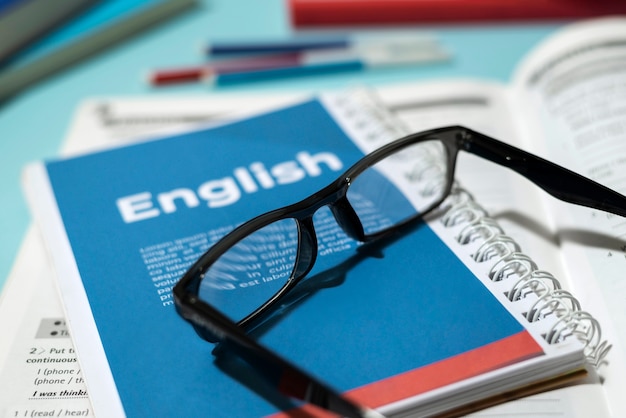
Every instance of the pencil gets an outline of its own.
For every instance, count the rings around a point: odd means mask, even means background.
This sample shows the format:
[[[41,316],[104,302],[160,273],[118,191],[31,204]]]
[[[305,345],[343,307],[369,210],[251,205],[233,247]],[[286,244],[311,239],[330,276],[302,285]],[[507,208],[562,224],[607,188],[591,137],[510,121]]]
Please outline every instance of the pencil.
[[[296,65],[300,62],[300,55],[297,53],[288,53],[286,54],[277,54],[260,57],[221,61],[211,63],[199,66],[174,68],[158,70],[154,71],[148,75],[148,82],[155,86],[161,86],[180,83],[201,81],[213,75],[217,74],[237,72],[252,71]]]

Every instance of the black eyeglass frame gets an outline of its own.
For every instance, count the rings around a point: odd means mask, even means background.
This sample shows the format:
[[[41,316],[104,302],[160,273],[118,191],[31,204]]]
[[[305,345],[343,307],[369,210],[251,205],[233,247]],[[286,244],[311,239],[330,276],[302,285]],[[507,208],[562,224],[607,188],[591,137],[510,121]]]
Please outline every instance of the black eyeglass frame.
[[[328,206],[340,227],[353,239],[366,243],[397,233],[434,210],[448,197],[453,187],[457,155],[461,150],[477,155],[519,173],[557,199],[626,217],[626,197],[596,182],[542,158],[470,129],[459,126],[451,126],[411,134],[388,144],[368,154],[345,171],[338,179],[314,194],[294,204],[265,213],[241,225],[225,236],[199,258],[193,266],[187,271],[173,289],[175,305],[180,315],[192,324],[197,333],[207,341],[223,343],[266,376],[289,375],[313,385],[325,394],[325,406],[292,393],[288,395],[349,416],[359,416],[361,409],[247,336],[245,329],[274,306],[311,271],[317,256],[317,243],[313,218],[313,214],[322,207]],[[270,224],[286,218],[296,219],[299,235],[298,253],[291,278],[277,293],[256,310],[237,323],[231,320],[214,307],[199,299],[198,294],[203,272],[225,252],[241,240],[255,231]],[[351,181],[368,168],[402,148],[429,140],[437,140],[444,144],[448,167],[444,192],[440,198],[424,211],[393,226],[370,235],[365,234],[359,218],[346,197]]]

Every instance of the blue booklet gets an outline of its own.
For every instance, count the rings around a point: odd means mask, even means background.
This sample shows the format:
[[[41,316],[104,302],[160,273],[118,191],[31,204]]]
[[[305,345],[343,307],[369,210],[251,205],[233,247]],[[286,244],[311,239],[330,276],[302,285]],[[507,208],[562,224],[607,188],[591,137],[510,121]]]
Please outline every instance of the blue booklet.
[[[213,346],[199,338],[175,310],[171,290],[184,271],[221,236],[255,215],[298,201],[331,182],[366,153],[399,135],[391,118],[362,96],[338,97],[330,95],[221,126],[70,158],[33,164],[26,170],[25,189],[53,259],[62,298],[96,416],[189,416],[236,417],[267,416],[300,408],[272,391],[229,355],[212,356]],[[542,328],[528,322],[522,314],[529,304],[516,305],[491,286],[487,273],[490,263],[474,263],[468,250],[454,240],[455,231],[435,219],[374,253],[363,254],[355,251],[358,244],[343,235],[328,211],[322,210],[315,216],[321,250],[316,268],[298,291],[300,296],[253,331],[258,341],[338,390],[389,415],[410,411],[422,414],[443,412],[525,391],[583,368],[583,349],[574,338],[552,346],[540,335],[552,321],[545,319]],[[390,202],[407,202],[400,190],[389,196]],[[252,277],[248,286],[264,285]],[[274,274],[282,274],[278,264]]]

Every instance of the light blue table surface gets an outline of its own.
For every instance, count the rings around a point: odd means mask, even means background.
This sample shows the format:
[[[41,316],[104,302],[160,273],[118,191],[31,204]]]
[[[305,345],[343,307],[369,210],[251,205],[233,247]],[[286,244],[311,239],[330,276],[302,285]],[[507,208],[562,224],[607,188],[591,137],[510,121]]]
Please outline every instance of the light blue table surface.
[[[75,109],[82,100],[91,96],[150,95],[154,97],[168,95],[211,95],[212,89],[199,83],[158,89],[151,88],[143,80],[148,69],[200,64],[199,47],[208,40],[230,40],[268,37],[277,38],[286,37],[296,32],[290,25],[288,12],[284,0],[204,0],[198,8],[73,67],[32,87],[0,107],[0,270],[0,287],[5,281],[31,219],[20,186],[22,166],[31,161],[54,157],[58,151]],[[564,22],[552,22],[539,24],[407,27],[401,29],[433,34],[453,53],[454,59],[449,63],[426,66],[320,76],[242,85],[221,89],[221,91],[281,91],[306,88],[312,89],[338,88],[356,83],[380,85],[397,82],[453,77],[478,77],[506,82],[522,56]]]

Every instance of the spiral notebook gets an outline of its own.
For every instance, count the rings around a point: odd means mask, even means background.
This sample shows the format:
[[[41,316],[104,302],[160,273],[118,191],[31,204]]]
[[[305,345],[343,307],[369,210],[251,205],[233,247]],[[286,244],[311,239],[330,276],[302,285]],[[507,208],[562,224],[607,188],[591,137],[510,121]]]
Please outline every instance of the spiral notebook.
[[[326,95],[281,109],[217,127],[60,160],[32,164],[26,171],[24,185],[33,213],[42,230],[58,276],[58,285],[96,416],[266,416],[302,410],[253,379],[237,362],[211,356],[211,345],[199,339],[174,310],[170,290],[182,273],[202,252],[235,225],[261,213],[294,202],[325,186],[364,154],[406,133],[404,127],[367,94],[360,92],[347,95]],[[343,236],[324,210],[316,220],[325,240],[320,256],[337,267],[312,275],[299,302],[278,313],[254,335],[260,342],[339,390],[391,416],[426,415],[466,411],[558,386],[580,377],[607,352],[597,322],[583,311],[550,274],[539,270],[485,213],[461,187],[446,201],[445,212],[399,240],[366,257],[353,257],[355,243]],[[284,177],[286,168],[300,175]],[[185,197],[164,204],[173,195]]]

